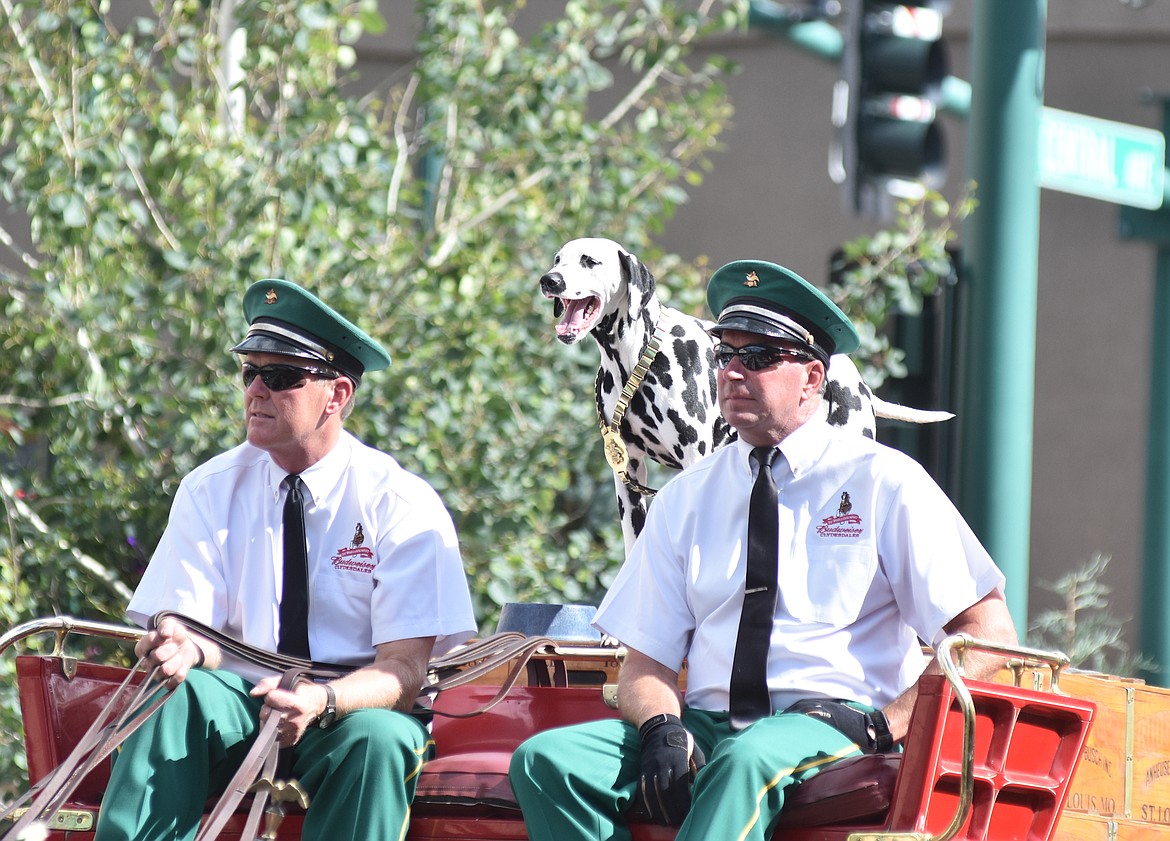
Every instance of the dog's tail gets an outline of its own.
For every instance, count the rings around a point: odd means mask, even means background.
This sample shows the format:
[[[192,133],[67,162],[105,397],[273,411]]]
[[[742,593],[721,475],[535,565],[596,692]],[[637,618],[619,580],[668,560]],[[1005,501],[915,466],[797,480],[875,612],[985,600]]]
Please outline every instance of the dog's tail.
[[[916,424],[935,423],[948,420],[954,417],[953,413],[941,410],[931,410],[919,409],[885,401],[873,394],[872,398],[875,415],[881,418],[903,421]]]

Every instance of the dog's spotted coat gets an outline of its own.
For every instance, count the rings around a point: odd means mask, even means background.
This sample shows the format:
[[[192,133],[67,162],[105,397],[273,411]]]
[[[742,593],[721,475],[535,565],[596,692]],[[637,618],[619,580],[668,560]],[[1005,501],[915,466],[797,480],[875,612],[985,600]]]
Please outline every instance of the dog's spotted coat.
[[[680,470],[737,437],[718,409],[711,323],[661,305],[655,293],[656,279],[636,257],[611,240],[585,237],[565,243],[539,284],[542,295],[553,300],[557,318],[556,336],[563,344],[574,344],[590,333],[602,352],[595,386],[596,404],[601,417],[610,421],[620,394],[658,324],[668,325],[666,337],[622,419],[620,431],[630,456],[629,477],[642,486],[647,482],[647,459]],[[874,396],[847,355],[832,356],[822,412],[829,423],[874,438],[875,415],[919,422],[939,421],[952,415],[944,412],[925,412],[887,403]],[[627,552],[645,522],[646,499],[614,475],[622,527]]]

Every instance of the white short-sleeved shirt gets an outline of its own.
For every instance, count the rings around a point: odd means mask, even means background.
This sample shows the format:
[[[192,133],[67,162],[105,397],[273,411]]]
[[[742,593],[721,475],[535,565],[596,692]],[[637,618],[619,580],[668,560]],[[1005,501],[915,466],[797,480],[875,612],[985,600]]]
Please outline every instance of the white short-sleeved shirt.
[[[327,456],[299,475],[307,488],[305,514],[310,600],[308,624],[311,655],[317,661],[357,666],[371,661],[377,644],[408,638],[436,636],[435,654],[442,654],[471,637],[477,630],[452,518],[431,485],[402,468],[392,456],[369,447],[345,431]],[[279,606],[282,583],[282,512],[287,474],[263,451],[246,442],[196,468],[182,480],[173,503],[168,524],[126,612],[140,626],[161,609],[175,610],[257,648],[275,652],[279,630]]]
[[[904,454],[860,436],[837,435],[826,423],[813,419],[784,439],[772,469],[778,485],[780,522],[779,591],[767,672],[774,711],[804,697],[831,697],[884,706],[915,682],[924,667],[920,641],[937,642],[949,620],[1004,584],[1004,578],[954,506],[921,466]],[[747,443],[738,440],[685,470],[662,488],[649,510],[646,525],[600,607],[594,624],[603,632],[676,671],[687,660],[687,706],[716,711],[727,711],[731,669],[743,600],[748,505],[756,467]]]

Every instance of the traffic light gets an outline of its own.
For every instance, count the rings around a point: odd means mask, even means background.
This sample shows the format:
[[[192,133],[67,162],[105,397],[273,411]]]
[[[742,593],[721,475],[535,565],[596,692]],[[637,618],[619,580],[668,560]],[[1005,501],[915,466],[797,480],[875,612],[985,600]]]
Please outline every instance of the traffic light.
[[[842,185],[845,207],[854,214],[888,216],[895,198],[919,196],[940,184],[945,173],[945,148],[943,134],[935,119],[943,82],[949,73],[949,58],[941,32],[946,0],[895,2],[852,0],[844,5],[845,46],[841,64],[841,77],[833,89],[833,115],[834,137],[830,148],[829,173],[834,182]]]

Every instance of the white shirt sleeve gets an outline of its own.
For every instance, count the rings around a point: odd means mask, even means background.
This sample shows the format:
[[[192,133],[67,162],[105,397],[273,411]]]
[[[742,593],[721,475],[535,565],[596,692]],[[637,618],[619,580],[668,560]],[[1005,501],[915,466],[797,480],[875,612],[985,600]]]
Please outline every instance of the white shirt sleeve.
[[[151,617],[162,609],[174,610],[210,626],[222,627],[226,614],[227,586],[217,560],[219,554],[215,533],[194,501],[189,484],[185,479],[180,485],[172,506],[167,526],[127,609],[129,620],[145,628]]]

